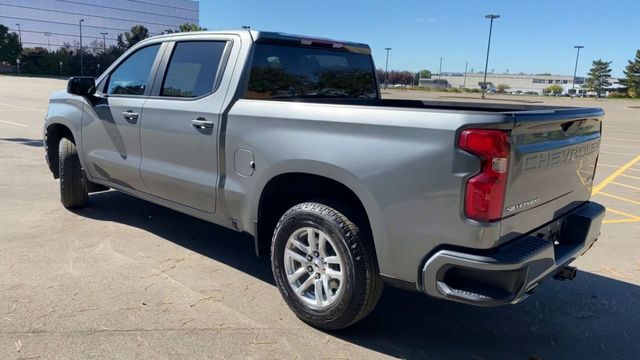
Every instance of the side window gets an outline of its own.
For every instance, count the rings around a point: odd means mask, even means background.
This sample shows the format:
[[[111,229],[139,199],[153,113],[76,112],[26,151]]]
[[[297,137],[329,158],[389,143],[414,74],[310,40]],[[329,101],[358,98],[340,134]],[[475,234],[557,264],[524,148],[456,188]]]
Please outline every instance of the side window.
[[[172,97],[185,97],[190,98],[202,96],[212,91],[222,56],[226,45],[226,41],[194,41],[190,42],[176,42],[173,53],[169,62],[160,95]]]
[[[160,46],[160,44],[156,44],[141,49],[130,56],[113,71],[110,75],[107,90],[107,94],[130,95],[144,95],[144,94],[152,67]]]

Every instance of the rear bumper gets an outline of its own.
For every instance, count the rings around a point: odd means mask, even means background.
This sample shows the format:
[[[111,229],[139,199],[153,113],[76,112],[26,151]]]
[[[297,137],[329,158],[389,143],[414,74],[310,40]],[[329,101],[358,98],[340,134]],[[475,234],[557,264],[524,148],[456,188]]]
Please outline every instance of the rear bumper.
[[[604,207],[596,203],[587,202],[571,212],[523,236],[491,250],[478,252],[473,250],[441,249],[428,258],[422,270],[422,291],[434,297],[482,306],[496,306],[516,303],[527,297],[529,292],[547,278],[557,273],[564,266],[587,251],[598,238],[605,211]]]

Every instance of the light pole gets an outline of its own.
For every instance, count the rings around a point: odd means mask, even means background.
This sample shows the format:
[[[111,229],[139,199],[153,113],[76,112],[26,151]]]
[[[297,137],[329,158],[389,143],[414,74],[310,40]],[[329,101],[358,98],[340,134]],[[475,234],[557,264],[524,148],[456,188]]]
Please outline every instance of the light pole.
[[[441,79],[442,62],[442,57],[440,57],[439,67],[438,78],[439,79]]]
[[[486,56],[485,69],[484,74],[483,87],[482,85],[483,90],[481,98],[485,100],[485,94],[487,86],[487,73],[489,57],[490,47],[491,42],[492,30],[493,20],[501,17],[499,15],[491,14],[490,14],[485,16],[486,19],[490,19],[490,27],[488,43]]]
[[[385,47],[386,53],[385,72],[384,83],[385,90],[387,88],[388,88],[387,78],[388,70],[388,65],[389,53],[392,48],[388,47],[386,49]]]
[[[578,45],[577,45],[573,47],[577,49],[577,52],[574,70],[573,81],[572,85],[571,94],[573,96],[575,96],[575,87],[577,71],[578,59],[579,59],[580,49],[584,48],[584,46]]]
[[[80,74],[83,75],[83,55],[82,36],[82,24],[84,21],[84,19],[80,19],[79,22],[79,28],[80,50]]]
[[[463,82],[463,89],[466,88],[466,84],[467,74],[468,61],[465,61],[464,79]]]
[[[103,37],[103,51],[106,52],[106,35],[108,35],[108,33],[106,32],[100,32],[100,33]]]
[[[50,39],[51,33],[47,32],[46,32],[43,34],[47,37],[48,45],[48,49],[50,53],[51,51]]]
[[[16,23],[16,25],[18,29],[19,35],[19,39],[20,45],[22,45],[21,34],[21,28],[20,23]]]

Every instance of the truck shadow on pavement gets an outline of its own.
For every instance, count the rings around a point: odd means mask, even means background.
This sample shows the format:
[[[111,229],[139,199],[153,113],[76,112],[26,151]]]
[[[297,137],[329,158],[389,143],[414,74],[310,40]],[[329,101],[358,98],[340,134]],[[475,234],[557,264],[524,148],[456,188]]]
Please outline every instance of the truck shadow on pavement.
[[[386,287],[382,300],[372,314],[361,322],[338,335],[343,339],[380,352],[397,357],[423,359],[638,359],[640,352],[640,287],[631,284],[586,272],[580,272],[575,280],[562,282],[551,280],[543,284],[531,297],[516,305],[497,308],[482,308],[431,299],[419,294]]]
[[[0,138],[1,141],[5,141],[12,142],[24,145],[36,147],[43,147],[44,145],[43,140],[38,139],[18,138]]]
[[[640,286],[586,272],[579,272],[577,280],[561,282],[550,280],[540,286],[532,297],[516,305],[497,308],[482,308],[432,299],[420,294],[387,286],[378,307],[364,320],[348,329],[328,334],[340,339],[383,354],[402,358],[433,359],[637,359],[640,355]],[[118,192],[110,191],[91,195],[88,208],[75,212],[79,215],[98,220],[118,222],[143,229],[183,247],[240,270],[253,277],[273,285],[269,261],[255,257],[252,239],[247,236]]]
[[[260,280],[274,285],[272,278],[269,260],[256,257],[252,237],[196,218],[116,191],[107,191],[89,195],[89,207],[72,211],[81,216],[98,220],[115,222],[143,229],[175,244],[235,268]]]

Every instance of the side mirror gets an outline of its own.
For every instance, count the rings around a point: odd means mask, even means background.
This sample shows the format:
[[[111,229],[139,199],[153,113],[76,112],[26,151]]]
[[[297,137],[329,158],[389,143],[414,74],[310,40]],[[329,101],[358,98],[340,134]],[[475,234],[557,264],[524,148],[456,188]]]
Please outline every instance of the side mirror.
[[[67,88],[67,92],[71,94],[82,96],[87,96],[95,94],[96,89],[95,85],[95,81],[93,77],[71,77],[68,81]]]

